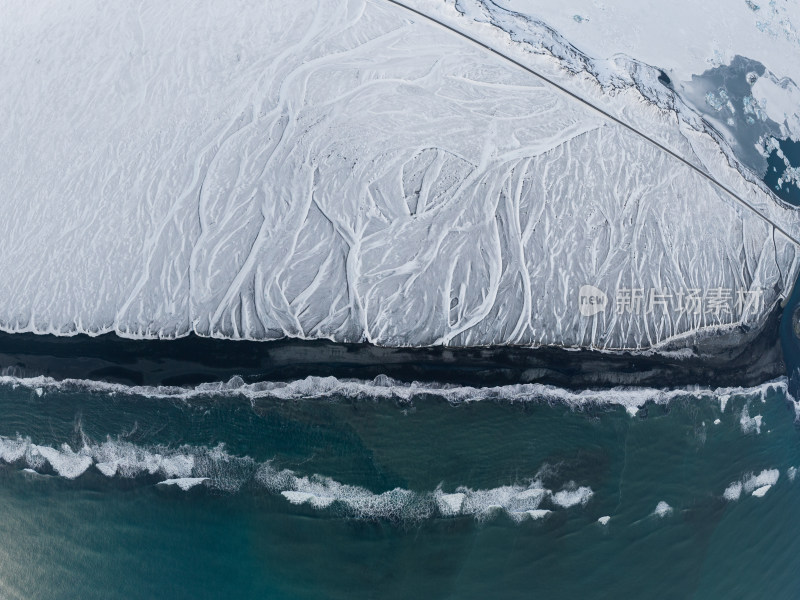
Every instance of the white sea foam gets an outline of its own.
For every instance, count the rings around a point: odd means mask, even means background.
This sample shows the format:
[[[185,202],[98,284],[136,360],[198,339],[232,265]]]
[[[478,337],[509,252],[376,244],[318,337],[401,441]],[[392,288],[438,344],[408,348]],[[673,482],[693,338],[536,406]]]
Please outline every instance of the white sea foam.
[[[732,483],[727,487],[723,493],[724,498],[729,501],[737,501],[741,496],[743,484],[739,481]]]
[[[752,496],[757,497],[763,497],[769,490],[772,486],[770,485],[765,485],[758,488],[752,492]]]
[[[667,516],[672,513],[673,509],[668,503],[664,501],[660,501],[654,510],[653,514],[659,517],[659,518],[663,518]]]
[[[526,511],[526,514],[533,520],[538,520],[544,518],[553,512],[547,509],[536,509],[534,510]]]
[[[465,498],[467,496],[463,493],[447,494],[442,493],[441,490],[437,490],[436,497],[437,505],[440,511],[443,515],[448,516],[459,514]]]
[[[19,464],[38,471],[50,469],[56,474],[67,479],[75,479],[94,466],[98,472],[107,477],[133,478],[142,475],[158,475],[167,479],[208,478],[217,489],[232,490],[239,485],[243,472],[256,470],[253,459],[235,457],[227,454],[221,446],[211,449],[186,446],[176,448],[156,445],[144,447],[122,440],[108,439],[101,443],[85,443],[76,450],[66,444],[55,446],[34,444],[30,438],[19,436],[12,438],[0,436],[0,461],[9,464]]]
[[[608,524],[610,520],[611,516],[600,516],[602,517],[598,518],[598,523],[604,526]]]
[[[740,424],[742,432],[746,434],[754,432],[757,434],[761,434],[761,427],[763,422],[763,418],[760,414],[750,418],[748,407],[746,404],[742,410],[740,418]]]
[[[579,504],[586,505],[593,495],[593,491],[588,487],[576,487],[573,485],[558,492],[553,495],[552,499],[554,503],[561,507],[568,508]]]
[[[780,474],[778,469],[766,469],[757,474],[749,473],[742,477],[741,480],[732,482],[723,493],[723,497],[729,501],[738,501],[743,493],[748,494],[758,497],[762,497],[773,486],[777,483]]]
[[[64,444],[51,446],[36,444],[26,437],[0,437],[0,461],[39,473],[51,472],[63,478],[74,479],[92,469],[106,478],[160,477],[158,485],[175,486],[184,491],[200,485],[216,490],[234,492],[246,485],[264,489],[296,505],[305,505],[318,510],[332,509],[354,518],[400,520],[463,516],[485,519],[502,513],[515,521],[542,518],[554,510],[563,510],[587,504],[594,494],[590,488],[569,482],[557,493],[545,487],[538,475],[525,483],[476,490],[461,485],[451,492],[444,492],[441,487],[431,491],[415,491],[397,488],[377,493],[360,486],[343,483],[319,474],[300,474],[288,469],[278,469],[270,461],[259,463],[251,458],[230,455],[222,445],[210,448],[184,445],[175,447],[157,445],[140,446],[128,441],[107,439],[99,444],[86,440],[76,449]]]
[[[787,477],[791,483],[794,481],[797,475],[797,468],[792,466],[787,469]]]
[[[762,487],[775,485],[777,483],[780,474],[778,469],[765,469],[757,475],[749,474],[743,480],[743,489],[745,493],[751,493],[755,490]]]
[[[31,446],[31,452],[36,453],[49,463],[50,465],[57,474],[68,479],[75,479],[86,471],[93,463],[92,458],[81,451],[74,452],[67,444],[63,444],[59,449],[46,446]]]
[[[533,402],[558,403],[577,408],[588,405],[622,405],[632,416],[647,403],[664,404],[680,399],[718,399],[723,409],[730,398],[735,397],[764,401],[770,391],[781,393],[789,399],[787,378],[783,377],[752,387],[708,388],[693,386],[671,389],[636,387],[620,387],[608,389],[575,391],[538,383],[480,387],[422,382],[400,382],[381,375],[372,380],[361,380],[311,376],[298,380],[284,382],[266,381],[248,384],[240,377],[236,376],[224,382],[205,383],[192,387],[166,386],[134,386],[98,381],[74,379],[57,380],[44,376],[26,378],[9,375],[1,375],[0,385],[56,392],[93,392],[170,399],[188,400],[224,396],[243,396],[253,401],[261,399],[288,400],[350,398],[384,399],[409,402],[422,397],[431,396],[441,398],[453,404],[484,401]],[[761,415],[751,418],[748,413],[742,412],[742,427],[760,427]]]
[[[178,486],[182,491],[187,491],[192,488],[205,482],[208,481],[208,478],[202,477],[188,477],[184,478],[179,478],[169,479],[159,482],[158,485],[167,486]]]

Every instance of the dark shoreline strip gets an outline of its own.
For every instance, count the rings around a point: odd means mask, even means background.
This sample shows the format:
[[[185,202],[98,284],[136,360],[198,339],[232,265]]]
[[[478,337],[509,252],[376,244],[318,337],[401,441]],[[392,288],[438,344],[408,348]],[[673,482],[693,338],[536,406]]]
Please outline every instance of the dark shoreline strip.
[[[172,340],[131,340],[112,333],[93,337],[82,335],[63,337],[25,333],[0,333],[0,373],[17,377],[49,376],[59,380],[70,378],[114,382],[129,385],[193,385],[240,376],[247,382],[298,380],[312,375],[369,380],[383,374],[397,380],[448,383],[479,387],[538,382],[570,389],[624,386],[672,387],[690,385],[719,387],[754,386],[787,373],[779,341],[780,310],[775,310],[760,335],[740,347],[711,356],[687,358],[626,353],[605,353],[588,350],[571,351],[555,347],[534,348],[512,347],[456,348],[439,346],[426,348],[388,348],[369,345],[286,339],[274,341],[235,341],[189,336]]]

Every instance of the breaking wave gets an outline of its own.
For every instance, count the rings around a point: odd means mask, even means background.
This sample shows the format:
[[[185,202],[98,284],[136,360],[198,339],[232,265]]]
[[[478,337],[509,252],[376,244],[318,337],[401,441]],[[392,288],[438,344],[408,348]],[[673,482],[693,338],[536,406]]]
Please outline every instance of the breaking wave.
[[[217,492],[234,493],[243,489],[258,490],[282,497],[292,505],[302,505],[356,519],[402,521],[464,516],[482,520],[503,514],[515,522],[540,519],[554,512],[587,505],[594,495],[593,489],[570,481],[556,491],[546,487],[538,474],[522,483],[477,490],[461,485],[449,493],[440,486],[434,490],[416,491],[400,488],[377,492],[318,474],[305,475],[275,466],[272,461],[259,462],[249,457],[232,455],[221,445],[211,448],[185,445],[178,447],[137,445],[127,441],[108,439],[101,443],[84,442],[78,450],[65,443],[57,447],[37,444],[28,437],[0,437],[0,462],[30,472],[51,475],[66,479],[76,479],[91,470],[107,478],[129,479],[142,478],[159,479],[156,485],[160,487],[172,486],[187,491],[196,487],[203,487]]]
[[[193,387],[171,386],[130,386],[117,383],[80,379],[57,380],[47,376],[19,377],[12,374],[2,374],[0,378],[0,385],[27,388],[39,395],[49,392],[95,392],[113,395],[118,394],[157,398],[187,400],[228,396],[240,396],[255,400],[263,399],[286,400],[321,399],[366,399],[411,402],[418,398],[433,396],[454,404],[484,401],[531,402],[557,403],[577,408],[588,405],[620,405],[633,416],[647,403],[666,404],[674,400],[691,399],[718,401],[724,413],[728,401],[735,396],[764,401],[770,391],[782,393],[794,404],[796,413],[800,416],[800,404],[789,395],[787,378],[783,377],[752,387],[713,388],[697,386],[674,388],[619,387],[607,389],[574,391],[550,385],[533,383],[480,387],[424,382],[401,382],[386,376],[379,376],[372,380],[362,380],[312,376],[288,382],[264,381],[249,383],[237,376],[223,382],[203,383]]]
[[[757,475],[750,473],[746,474],[741,480],[733,482],[727,487],[723,493],[723,497],[727,500],[732,502],[739,500],[743,492],[756,497],[763,497],[778,481],[780,474],[779,470],[775,469],[765,469]]]

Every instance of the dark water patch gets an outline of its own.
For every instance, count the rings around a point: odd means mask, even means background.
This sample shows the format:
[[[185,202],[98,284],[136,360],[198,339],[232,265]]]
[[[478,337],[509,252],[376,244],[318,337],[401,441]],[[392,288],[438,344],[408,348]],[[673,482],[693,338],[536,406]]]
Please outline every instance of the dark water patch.
[[[759,149],[763,147],[764,140],[781,136],[781,125],[769,119],[763,109],[753,98],[752,89],[754,83],[762,76],[770,76],[763,64],[757,61],[736,55],[729,64],[712,68],[699,75],[693,75],[691,81],[683,84],[683,94],[691,103],[731,144],[738,159],[760,177],[766,172],[767,166],[766,159]]]
[[[0,333],[0,374],[22,377],[48,376],[60,380],[69,378],[122,383],[126,385],[173,385],[186,386],[241,377],[246,384],[259,381],[290,381],[312,376],[330,376],[370,380],[383,374],[400,381],[418,381],[483,386],[538,382],[573,389],[588,387],[705,385],[715,387],[755,385],[785,373],[778,341],[779,308],[773,314],[760,334],[733,350],[721,350],[717,355],[700,358],[623,353],[614,354],[587,350],[573,351],[552,347],[539,348],[509,347],[471,348],[384,348],[363,344],[339,344],[327,341],[280,340],[267,342],[223,340],[190,336],[174,340],[130,340],[115,335],[60,337],[48,335]]]
[[[788,169],[800,169],[800,142],[789,139],[778,140],[779,148],[784,157],[780,156],[777,149],[772,150],[767,160],[768,165],[763,181],[782,199],[796,206],[800,206],[800,180],[793,180],[787,177]]]

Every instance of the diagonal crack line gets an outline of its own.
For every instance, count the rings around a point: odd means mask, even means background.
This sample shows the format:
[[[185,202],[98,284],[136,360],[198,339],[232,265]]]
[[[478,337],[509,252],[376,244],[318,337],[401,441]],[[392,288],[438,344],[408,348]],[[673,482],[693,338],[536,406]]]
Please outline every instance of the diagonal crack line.
[[[390,3],[414,14],[485,49],[495,55],[513,64],[552,86],[564,94],[585,105],[629,131],[642,138],[673,157],[699,174],[739,203],[751,211],[800,248],[800,240],[791,234],[777,223],[754,207],[735,192],[720,182],[707,172],[697,166],[651,137],[554,81],[515,59],[468,34],[398,0],[385,0]]]

